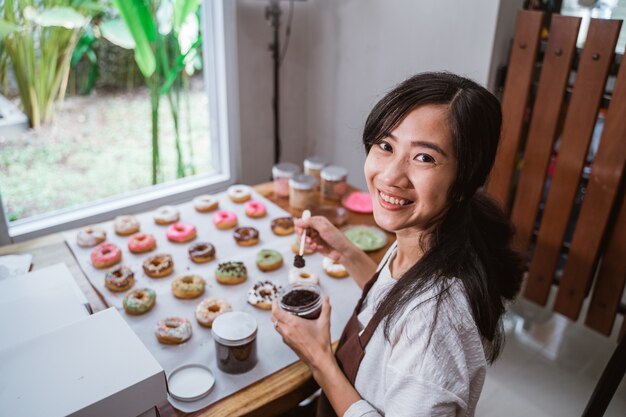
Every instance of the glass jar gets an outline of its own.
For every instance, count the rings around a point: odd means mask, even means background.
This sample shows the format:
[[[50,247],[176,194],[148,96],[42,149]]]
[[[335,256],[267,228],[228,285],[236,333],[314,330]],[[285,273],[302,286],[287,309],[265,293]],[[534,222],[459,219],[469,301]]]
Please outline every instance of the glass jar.
[[[290,284],[282,288],[279,294],[279,304],[282,309],[290,313],[306,319],[316,319],[320,316],[323,300],[321,290],[319,286],[314,284],[308,284],[297,283]]]
[[[279,163],[273,166],[272,171],[274,190],[275,194],[279,197],[289,197],[289,179],[300,172],[299,166],[295,164],[287,162],[282,162],[284,163]]]
[[[244,312],[229,312],[219,315],[212,324],[212,334],[215,342],[216,360],[218,368],[224,372],[232,374],[238,374],[246,372],[253,368],[258,362],[256,337],[257,333],[257,323],[253,316]]]
[[[318,182],[318,186],[321,181],[321,177],[320,177],[322,169],[326,166],[326,162],[322,157],[316,156],[309,156],[304,161],[304,174],[314,176]]]
[[[345,168],[338,166],[326,166],[321,172],[321,193],[324,199],[339,201],[347,191],[347,178],[348,172]]]
[[[289,185],[290,189],[289,194],[289,203],[292,208],[303,210],[312,208],[315,204],[315,187],[317,183],[315,177],[309,175],[297,174],[292,177],[289,181]]]

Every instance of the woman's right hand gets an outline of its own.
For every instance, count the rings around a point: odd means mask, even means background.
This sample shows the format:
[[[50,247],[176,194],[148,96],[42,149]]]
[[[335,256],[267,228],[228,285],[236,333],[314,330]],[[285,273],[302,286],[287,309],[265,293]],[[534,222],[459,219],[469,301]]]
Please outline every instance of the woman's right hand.
[[[321,216],[314,216],[307,219],[299,219],[294,222],[297,229],[298,236],[301,236],[304,229],[307,229],[306,243],[308,247],[323,254],[337,262],[342,263],[352,254],[356,251],[361,251],[348,238],[325,217]]]

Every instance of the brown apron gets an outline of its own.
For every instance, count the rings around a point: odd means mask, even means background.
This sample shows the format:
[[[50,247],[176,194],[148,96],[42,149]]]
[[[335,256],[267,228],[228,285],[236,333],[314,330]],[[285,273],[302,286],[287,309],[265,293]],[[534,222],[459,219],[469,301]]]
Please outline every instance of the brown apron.
[[[378,278],[379,272],[376,272],[374,276],[368,281],[363,290],[362,295],[344,329],[335,354],[338,365],[349,381],[354,386],[355,381],[358,370],[365,353],[365,347],[369,342],[376,328],[371,319],[359,337],[359,325],[357,316],[369,291]],[[317,417],[337,417],[337,416],[323,390],[317,403]]]

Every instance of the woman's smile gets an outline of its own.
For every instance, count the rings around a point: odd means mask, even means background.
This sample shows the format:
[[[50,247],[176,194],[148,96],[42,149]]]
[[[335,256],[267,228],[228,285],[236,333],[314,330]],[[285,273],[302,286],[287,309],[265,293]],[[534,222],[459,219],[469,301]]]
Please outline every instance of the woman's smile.
[[[381,190],[378,190],[379,204],[384,208],[390,210],[397,210],[405,208],[414,202],[406,198],[395,195],[391,193],[387,193]]]

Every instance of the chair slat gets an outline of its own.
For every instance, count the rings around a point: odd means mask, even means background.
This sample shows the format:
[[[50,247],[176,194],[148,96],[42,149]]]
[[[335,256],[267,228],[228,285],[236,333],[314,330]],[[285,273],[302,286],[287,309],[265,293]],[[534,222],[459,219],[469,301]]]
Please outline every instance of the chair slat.
[[[611,334],[617,312],[623,293],[626,282],[626,200],[622,194],[621,207],[613,230],[609,238],[605,252],[601,263],[586,319],[586,325],[607,336]],[[622,334],[626,328],[626,317],[622,326]],[[622,154],[626,146],[622,140]],[[625,71],[620,69],[621,73]]]
[[[502,100],[503,118],[502,136],[498,150],[496,160],[486,187],[486,192],[502,205],[503,209],[509,211],[507,207],[514,170],[523,130],[523,125],[538,48],[540,32],[543,19],[543,12],[521,10],[517,15],[515,31]]]
[[[552,281],[558,262],[570,216],[597,116],[597,113],[613,57],[618,34],[621,27],[621,21],[592,19],[590,24],[585,47],[582,53],[568,112],[566,117],[554,173],[551,183],[528,276],[527,284],[524,293],[525,297],[542,305],[546,303]]]
[[[626,157],[626,65],[622,65],[619,71],[598,149],[594,159],[584,199],[571,243],[566,264],[563,271],[563,277],[560,283],[554,309],[576,321],[591,282],[600,252],[600,247],[613,208],[618,200],[618,193],[623,176]]]
[[[581,20],[580,18],[558,15],[554,14],[550,27],[550,36],[544,55],[531,122],[518,185],[511,214],[511,219],[516,228],[515,247],[520,253],[527,253],[531,239],[544,186],[548,166],[557,132],[559,117],[562,109],[565,93],[573,59],[575,55],[577,36]]]

